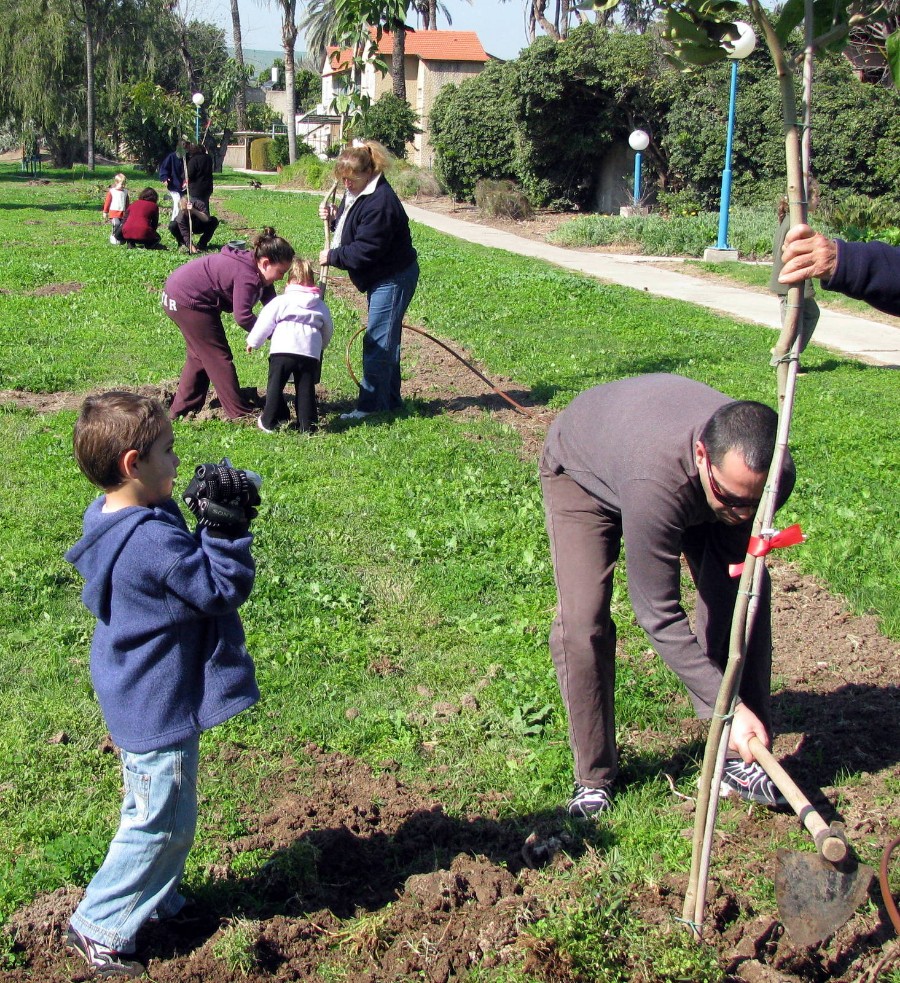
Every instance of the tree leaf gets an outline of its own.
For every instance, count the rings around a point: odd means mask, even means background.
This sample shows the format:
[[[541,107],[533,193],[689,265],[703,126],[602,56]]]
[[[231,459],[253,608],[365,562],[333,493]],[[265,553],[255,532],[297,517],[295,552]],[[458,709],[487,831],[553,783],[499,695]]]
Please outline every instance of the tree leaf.
[[[805,0],[787,0],[775,24],[776,33],[781,44],[785,46],[792,31],[802,23],[804,18]]]
[[[900,31],[896,31],[888,37],[886,43],[886,50],[888,62],[895,87],[900,89]]]

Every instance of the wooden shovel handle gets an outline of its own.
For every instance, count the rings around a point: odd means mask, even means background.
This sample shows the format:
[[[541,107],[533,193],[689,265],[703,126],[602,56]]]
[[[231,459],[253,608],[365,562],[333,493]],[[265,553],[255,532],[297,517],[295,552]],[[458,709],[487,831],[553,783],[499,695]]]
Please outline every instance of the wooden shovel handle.
[[[824,858],[834,863],[841,862],[847,855],[847,843],[831,826],[827,824],[781,765],[757,737],[751,737],[748,743],[755,759],[779,789],[812,836],[819,850]]]

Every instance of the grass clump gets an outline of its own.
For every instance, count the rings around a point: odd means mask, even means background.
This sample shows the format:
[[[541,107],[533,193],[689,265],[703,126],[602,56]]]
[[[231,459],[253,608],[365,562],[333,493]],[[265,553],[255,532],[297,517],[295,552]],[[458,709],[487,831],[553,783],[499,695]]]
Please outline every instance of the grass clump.
[[[549,240],[559,245],[577,248],[611,246],[623,246],[645,255],[701,257],[705,249],[716,244],[718,236],[718,213],[704,212],[693,214],[673,211],[666,215],[656,214],[628,217],[601,215],[584,215],[564,224],[549,236]],[[753,258],[771,255],[777,221],[773,210],[744,207],[731,209],[728,243],[744,257]]]
[[[212,950],[214,957],[222,961],[232,973],[238,972],[246,976],[261,965],[257,948],[260,934],[260,924],[255,921],[241,918],[235,920],[225,928],[214,944]]]
[[[605,983],[675,983],[688,980],[692,983],[718,983],[724,977],[716,950],[711,946],[697,945],[671,912],[665,917],[665,891],[652,884],[657,864],[651,864],[645,869],[646,878],[628,872],[623,864],[623,851],[616,846],[604,854],[589,848],[576,876],[579,880],[576,904],[553,905],[550,914],[528,928],[525,941],[526,957],[521,968],[527,979],[561,979],[601,981]],[[658,923],[648,924],[631,908],[630,899],[638,892],[649,889],[657,895],[664,916]]]
[[[429,170],[412,165],[402,160],[396,160],[391,168],[388,178],[398,197],[405,200],[420,197],[436,197],[442,193],[441,186],[434,174]]]
[[[525,220],[533,217],[533,209],[526,195],[511,180],[496,180],[482,179],[475,183],[475,201],[480,211],[487,216],[508,218],[516,220]]]
[[[327,190],[331,185],[334,179],[334,160],[321,160],[314,155],[307,154],[303,156],[293,164],[283,167],[278,184],[282,186],[296,187],[314,190]]]

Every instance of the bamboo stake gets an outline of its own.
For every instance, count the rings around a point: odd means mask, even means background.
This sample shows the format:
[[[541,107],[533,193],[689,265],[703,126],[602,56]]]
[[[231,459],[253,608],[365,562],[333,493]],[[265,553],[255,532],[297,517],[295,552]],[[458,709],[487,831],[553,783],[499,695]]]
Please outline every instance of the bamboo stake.
[[[721,781],[733,714],[746,655],[747,643],[753,628],[765,571],[765,560],[748,554],[745,560],[733,616],[728,658],[709,731],[698,790],[691,869],[683,907],[683,918],[697,940],[701,940],[710,860],[718,801],[711,791]],[[799,356],[799,325],[804,286],[800,284],[789,289],[785,319],[774,352],[777,359],[778,429],[775,449],[761,503],[754,520],[752,535],[758,537],[771,536],[781,474],[787,451]],[[757,25],[761,28],[777,71],[782,101],[791,224],[805,223],[807,214],[794,86],[786,57],[772,25],[758,0],[747,0]],[[811,2],[807,0],[807,17]]]

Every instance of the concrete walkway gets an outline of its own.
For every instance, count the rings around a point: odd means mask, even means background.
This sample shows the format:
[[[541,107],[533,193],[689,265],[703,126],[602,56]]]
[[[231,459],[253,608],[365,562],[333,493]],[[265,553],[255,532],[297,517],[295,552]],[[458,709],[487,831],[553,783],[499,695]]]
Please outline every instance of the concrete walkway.
[[[556,246],[485,226],[460,220],[416,206],[407,201],[403,204],[411,219],[436,230],[467,241],[542,260],[610,282],[706,307],[732,317],[761,324],[781,331],[779,304],[773,295],[749,290],[660,268],[659,263],[672,263],[671,259],[580,251]],[[859,317],[822,308],[813,341],[817,344],[874,364],[900,369],[900,319],[896,327]]]

